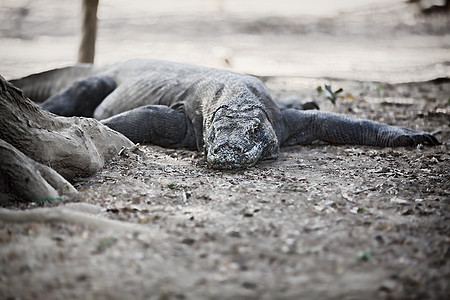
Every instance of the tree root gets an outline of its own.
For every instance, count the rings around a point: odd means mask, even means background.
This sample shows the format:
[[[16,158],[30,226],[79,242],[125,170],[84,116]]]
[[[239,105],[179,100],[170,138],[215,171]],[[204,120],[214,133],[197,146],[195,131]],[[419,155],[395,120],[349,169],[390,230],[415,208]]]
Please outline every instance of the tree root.
[[[96,215],[103,210],[101,207],[84,203],[74,203],[56,207],[48,208],[38,208],[30,210],[20,211],[16,211],[0,208],[0,221],[7,223],[11,223],[54,222],[64,222],[86,226],[92,229],[118,233],[142,233],[157,237],[162,239],[164,234],[153,229],[142,226],[142,225],[107,219]]]
[[[0,76],[0,141],[0,171],[0,196],[7,194],[15,194],[19,200],[34,200],[57,197],[66,193],[71,193],[76,190],[66,181],[78,176],[87,176],[100,169],[104,166],[105,161],[118,153],[122,147],[132,147],[134,144],[124,136],[93,119],[75,117],[69,118],[59,117],[43,110],[37,105],[23,95],[22,91],[17,88]]]
[[[0,140],[0,156],[2,160],[0,167],[1,174],[0,177],[3,183],[2,192],[7,194],[12,193],[22,200],[27,201],[35,201],[47,198],[56,198],[62,195],[72,194],[77,193],[76,189],[65,179],[55,171],[49,167],[36,162],[26,156],[7,142]]]

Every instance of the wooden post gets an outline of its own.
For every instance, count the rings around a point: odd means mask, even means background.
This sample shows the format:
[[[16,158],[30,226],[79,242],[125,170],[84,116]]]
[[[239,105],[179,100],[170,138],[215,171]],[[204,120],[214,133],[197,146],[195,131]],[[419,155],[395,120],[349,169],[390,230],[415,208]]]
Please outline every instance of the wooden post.
[[[97,12],[99,0],[82,0],[82,34],[81,41],[78,54],[78,63],[93,63],[95,55],[95,47],[97,31]]]

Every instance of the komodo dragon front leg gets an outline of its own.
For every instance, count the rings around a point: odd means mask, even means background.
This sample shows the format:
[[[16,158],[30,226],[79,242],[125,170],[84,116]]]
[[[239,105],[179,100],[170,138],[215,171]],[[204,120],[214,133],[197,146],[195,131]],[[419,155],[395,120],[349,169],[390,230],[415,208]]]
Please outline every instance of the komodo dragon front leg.
[[[135,143],[150,143],[169,148],[186,148],[192,150],[196,149],[196,140],[192,124],[183,111],[180,111],[164,105],[147,105],[121,113],[112,117],[100,121],[110,128],[121,133]]]
[[[435,146],[440,144],[436,138],[430,134],[424,132],[420,132],[407,128],[388,125],[368,120],[359,119],[351,116],[319,111],[301,111],[294,109],[283,109],[282,114],[285,130],[284,138],[281,142],[281,146],[287,146],[301,144],[308,144],[315,141],[323,141],[335,144],[344,144],[363,145],[383,147],[414,146],[420,144]]]

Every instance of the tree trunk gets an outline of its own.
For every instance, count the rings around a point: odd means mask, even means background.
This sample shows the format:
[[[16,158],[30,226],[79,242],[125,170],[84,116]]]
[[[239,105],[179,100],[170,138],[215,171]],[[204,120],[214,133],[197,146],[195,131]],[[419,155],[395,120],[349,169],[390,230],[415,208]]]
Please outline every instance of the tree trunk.
[[[66,192],[75,192],[73,188],[66,180],[71,180],[77,176],[86,176],[102,168],[106,160],[117,154],[122,147],[130,147],[134,144],[119,133],[112,130],[93,119],[75,117],[67,118],[57,116],[45,111],[23,95],[22,91],[15,87],[0,76],[0,141],[0,172],[0,192],[7,193],[13,193],[26,200],[54,197]]]

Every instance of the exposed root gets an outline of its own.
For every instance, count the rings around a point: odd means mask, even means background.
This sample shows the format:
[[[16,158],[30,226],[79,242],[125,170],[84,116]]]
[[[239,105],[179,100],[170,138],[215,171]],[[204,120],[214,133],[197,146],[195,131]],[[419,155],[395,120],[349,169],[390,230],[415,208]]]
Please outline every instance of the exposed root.
[[[83,225],[93,229],[117,233],[143,233],[160,238],[164,236],[161,232],[157,232],[151,228],[147,228],[141,225],[128,223],[104,218],[98,215],[103,209],[98,206],[83,203],[71,203],[73,204],[62,205],[57,207],[45,208],[39,208],[23,211],[18,211],[0,208],[0,221],[8,223],[21,223],[44,222],[50,222],[54,221],[59,222],[66,222],[74,224]]]

